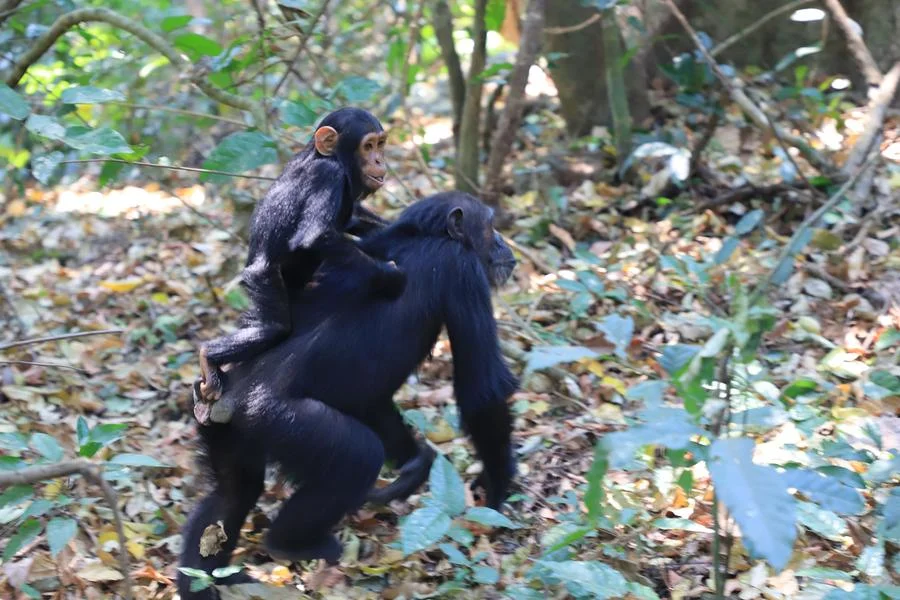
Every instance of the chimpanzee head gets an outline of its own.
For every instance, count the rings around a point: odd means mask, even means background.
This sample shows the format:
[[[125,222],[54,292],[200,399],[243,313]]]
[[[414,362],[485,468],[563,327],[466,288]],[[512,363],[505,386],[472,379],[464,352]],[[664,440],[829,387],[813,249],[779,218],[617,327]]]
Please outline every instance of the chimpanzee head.
[[[380,188],[383,184],[386,173],[386,164],[384,158],[384,151],[387,135],[377,118],[367,111],[356,108],[342,108],[327,115],[321,122],[314,135],[315,151],[322,156],[335,157],[344,167],[354,198],[366,196]]]
[[[433,195],[410,206],[400,216],[397,223],[413,225],[418,231],[436,236],[447,236],[477,253],[485,269],[492,287],[498,287],[504,284],[510,276],[515,266],[516,261],[512,252],[501,236],[493,227],[493,210],[471,195],[461,192],[446,192]]]

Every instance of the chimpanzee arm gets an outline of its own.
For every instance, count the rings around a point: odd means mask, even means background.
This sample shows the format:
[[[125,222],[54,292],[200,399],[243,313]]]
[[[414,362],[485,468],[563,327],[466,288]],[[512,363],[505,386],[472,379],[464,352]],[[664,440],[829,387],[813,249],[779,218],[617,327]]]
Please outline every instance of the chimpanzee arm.
[[[497,509],[506,498],[515,467],[511,441],[512,421],[506,400],[516,389],[518,382],[506,365],[501,356],[487,278],[482,269],[474,263],[467,265],[456,265],[445,273],[445,285],[453,286],[457,291],[446,293],[446,323],[453,354],[455,392],[464,427],[470,436],[483,466],[481,481],[486,489],[488,506]],[[465,271],[461,274],[453,273],[458,266]]]
[[[354,212],[346,231],[352,235],[359,237],[363,237],[372,232],[380,230],[387,226],[390,223],[375,213],[367,209],[358,202],[354,207]]]

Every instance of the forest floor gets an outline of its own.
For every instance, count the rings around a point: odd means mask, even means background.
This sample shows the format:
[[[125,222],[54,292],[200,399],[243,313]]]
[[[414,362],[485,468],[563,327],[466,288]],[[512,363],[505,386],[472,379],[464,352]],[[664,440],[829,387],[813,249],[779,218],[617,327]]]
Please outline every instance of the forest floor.
[[[180,540],[178,528],[207,485],[196,467],[195,426],[189,404],[189,385],[198,375],[197,346],[235,324],[242,301],[234,282],[247,247],[232,234],[245,216],[184,174],[171,189],[149,180],[120,189],[95,191],[89,176],[48,193],[31,187],[0,214],[0,246],[9,259],[0,261],[0,326],[4,342],[63,332],[121,328],[122,333],[67,340],[6,352],[0,365],[0,432],[44,432],[60,440],[64,456],[76,456],[76,422],[128,425],[115,450],[152,457],[165,467],[137,468],[117,482],[138,598],[171,598]],[[661,255],[702,258],[720,251],[724,237],[750,206],[765,209],[766,222],[758,232],[742,240],[727,267],[749,285],[764,275],[795,226],[821,199],[806,193],[697,210],[707,197],[689,192],[671,208],[642,200],[639,188],[586,180],[564,189],[565,204],[552,205],[553,192],[527,183],[509,202],[513,224],[505,233],[516,241],[519,266],[495,304],[510,363],[520,375],[525,365],[518,352],[546,346],[587,346],[599,354],[528,375],[511,402],[521,463],[515,494],[506,513],[521,528],[495,531],[468,522],[483,564],[503,568],[500,584],[469,583],[468,597],[499,597],[503,586],[522,580],[530,562],[583,511],[581,499],[596,439],[625,425],[635,406],[625,395],[631,386],[659,375],[658,352],[664,344],[702,342],[712,332],[694,275],[665,267]],[[900,226],[896,201],[857,241],[819,230],[792,277],[771,296],[780,316],[764,352],[782,363],[772,371],[778,384],[804,377],[831,383],[823,397],[837,425],[848,432],[875,423],[886,447],[900,447],[898,408],[865,394],[865,373],[879,365],[895,366],[897,345],[877,346],[878,335],[900,325]],[[421,504],[421,494],[386,508],[365,507],[343,523],[341,534],[348,550],[339,568],[272,562],[260,546],[268,517],[287,493],[285,484],[271,484],[244,527],[237,557],[260,580],[330,598],[392,598],[431,594],[459,572],[440,550],[405,555],[397,548],[398,520]],[[689,596],[702,585],[709,566],[710,499],[647,478],[672,475],[662,469],[635,473],[613,472],[607,477],[608,502],[666,518],[692,521],[692,528],[622,530],[597,533],[598,543],[616,536],[633,554],[604,560],[665,596],[674,588]],[[42,536],[0,570],[1,587],[26,574],[36,589],[83,589],[83,598],[104,598],[122,576],[110,542],[116,540],[110,514],[88,483],[75,479],[44,486],[44,496],[70,495],[80,525],[78,535],[53,559]],[[469,481],[477,470],[470,446],[455,426],[449,345],[445,338],[397,396],[399,404]],[[373,205],[390,215],[410,199],[446,185],[436,173],[423,174],[408,143],[394,149],[395,178]],[[855,560],[853,541],[833,542],[807,532],[797,551],[838,568]],[[739,559],[735,587],[790,595],[799,588],[796,576],[766,577]],[[779,181],[779,159],[753,151],[739,160],[759,184]],[[797,431],[785,425],[756,451],[787,460]],[[634,329],[625,337],[602,332],[597,322],[616,312],[633,317]],[[900,172],[896,165],[876,176],[875,194],[898,196]],[[539,137],[557,135],[548,127],[517,160],[527,169],[545,163]],[[724,132],[711,160],[720,168],[738,159]],[[578,555],[581,561],[603,558],[602,542]],[[709,486],[704,473],[695,473],[695,490]],[[265,187],[257,182],[243,186],[257,197]]]

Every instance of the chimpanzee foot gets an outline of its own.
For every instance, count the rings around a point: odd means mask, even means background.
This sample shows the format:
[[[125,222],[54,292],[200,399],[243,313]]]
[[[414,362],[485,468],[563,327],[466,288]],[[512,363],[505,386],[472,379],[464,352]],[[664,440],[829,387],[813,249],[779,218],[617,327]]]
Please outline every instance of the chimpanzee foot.
[[[193,383],[193,409],[196,420],[202,425],[207,426],[213,423],[221,424],[230,422],[234,414],[236,398],[233,394],[224,397],[217,401],[209,402],[204,399],[202,395],[202,380],[198,379]]]
[[[332,534],[328,534],[316,542],[302,546],[297,547],[295,540],[284,540],[270,530],[264,538],[264,548],[271,558],[278,560],[301,561],[323,559],[330,565],[338,564],[342,553],[342,546],[339,540]]]
[[[201,373],[199,391],[199,395],[202,400],[208,403],[216,402],[222,396],[223,387],[222,374],[218,366],[211,364],[207,356],[207,350],[205,346],[200,351],[199,358]]]

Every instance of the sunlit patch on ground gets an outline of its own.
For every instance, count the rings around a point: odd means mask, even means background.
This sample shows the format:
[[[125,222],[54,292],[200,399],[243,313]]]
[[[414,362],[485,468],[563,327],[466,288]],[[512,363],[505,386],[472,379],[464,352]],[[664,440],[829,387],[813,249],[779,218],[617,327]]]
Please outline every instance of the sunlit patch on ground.
[[[93,190],[68,188],[60,191],[57,201],[53,207],[54,212],[91,214],[107,217],[123,217],[129,219],[134,219],[150,214],[164,214],[184,210],[186,205],[193,207],[199,207],[207,201],[207,194],[204,186],[198,185],[174,189],[175,196],[153,184],[142,187],[128,186],[118,189],[97,191]]]

